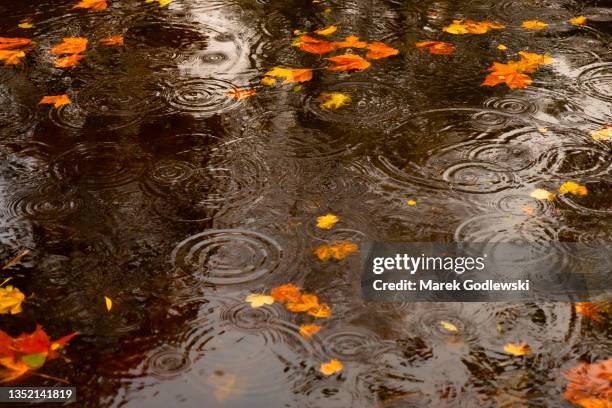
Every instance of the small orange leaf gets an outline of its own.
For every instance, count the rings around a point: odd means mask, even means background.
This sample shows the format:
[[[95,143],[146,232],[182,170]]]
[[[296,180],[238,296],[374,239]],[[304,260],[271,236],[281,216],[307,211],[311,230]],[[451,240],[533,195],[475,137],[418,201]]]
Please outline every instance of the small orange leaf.
[[[537,20],[526,20],[528,21],[523,21],[521,26],[524,28],[528,29],[537,30],[541,30],[549,26],[548,25],[548,24],[544,22]]]
[[[332,375],[339,372],[343,369],[343,365],[340,361],[336,359],[333,359],[326,363],[322,363],[320,366],[320,372],[325,375],[327,376]]]
[[[578,183],[572,181],[568,181],[559,187],[558,191],[562,194],[571,194],[579,196],[586,196],[588,193],[587,187]]]
[[[329,245],[322,245],[318,247],[314,250],[315,255],[322,261],[326,261],[333,257],[337,260],[342,260],[346,258],[349,254],[358,251],[358,247],[356,244],[346,241],[342,241],[337,243]]]
[[[78,8],[89,9],[97,11],[101,11],[107,9],[107,0],[83,0],[73,6],[73,8]]]
[[[67,94],[62,95],[48,96],[44,96],[39,103],[40,104],[53,104],[55,108],[58,108],[64,105],[70,104],[72,102]]]
[[[368,44],[367,42],[360,41],[359,37],[357,36],[352,35],[352,36],[345,37],[345,40],[340,42],[334,42],[333,44],[338,48],[365,48],[369,45]]]
[[[372,59],[382,59],[391,56],[399,54],[399,50],[391,47],[381,42],[375,42],[367,45],[368,51],[365,58]]]
[[[99,43],[106,46],[123,45],[124,43],[124,37],[121,35],[116,35],[114,36],[110,36],[99,40]]]
[[[430,54],[437,55],[452,55],[455,51],[455,47],[452,43],[436,41],[422,41],[415,44],[417,48],[424,48],[428,49]]]
[[[299,288],[294,285],[290,283],[288,284],[282,285],[271,290],[271,295],[275,301],[282,302],[298,302],[301,296],[301,292]]]
[[[87,38],[79,37],[64,37],[63,42],[53,47],[50,52],[53,54],[77,54],[82,52],[86,50],[87,45],[88,41]]]
[[[306,312],[313,308],[318,306],[318,296],[311,294],[304,293],[306,294],[302,294],[297,302],[291,302],[286,305],[286,307],[289,311],[296,312]]]
[[[303,35],[294,40],[293,45],[299,47],[303,51],[316,54],[323,54],[328,53],[336,49],[337,47],[334,43],[319,39],[307,35]]]
[[[304,337],[306,338],[310,338],[321,330],[321,326],[315,325],[301,325],[299,330],[299,334]]]
[[[318,318],[327,318],[331,316],[331,309],[325,304],[319,304],[309,309],[307,313],[312,316]]]
[[[504,346],[504,351],[510,354],[517,356],[521,356],[526,355],[531,353],[531,349],[530,348],[527,344],[523,343],[509,343]]]
[[[323,229],[331,229],[339,220],[339,218],[335,215],[330,213],[325,215],[317,217],[317,227]]]
[[[77,65],[81,59],[85,58],[85,56],[80,54],[73,54],[65,57],[59,58],[54,61],[54,65],[59,68],[68,68],[73,67]]]
[[[326,68],[332,71],[339,71],[362,70],[368,68],[371,64],[360,56],[353,54],[344,54],[340,55],[328,58],[326,58],[336,64]]]
[[[248,98],[256,94],[256,89],[252,88],[249,89],[234,89],[225,93],[227,97],[228,96],[234,99],[239,100],[243,100]]]
[[[27,46],[31,44],[31,39],[25,38],[16,38],[0,37],[0,50],[10,50],[20,48]]]
[[[569,20],[569,22],[573,25],[579,26],[582,25],[586,24],[587,20],[587,17],[585,16],[578,16]]]

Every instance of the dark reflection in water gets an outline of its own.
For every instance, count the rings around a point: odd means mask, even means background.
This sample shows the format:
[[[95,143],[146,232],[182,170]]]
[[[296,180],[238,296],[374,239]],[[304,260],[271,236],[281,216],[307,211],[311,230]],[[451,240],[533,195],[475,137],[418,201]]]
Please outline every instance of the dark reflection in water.
[[[31,297],[20,316],[0,316],[0,328],[16,335],[40,322],[53,337],[76,329],[81,333],[68,348],[69,361],[55,360],[43,370],[78,387],[79,406],[378,407],[563,407],[561,371],[577,362],[609,358],[612,347],[609,320],[594,322],[575,314],[571,304],[365,304],[360,297],[358,256],[323,264],[310,254],[314,246],[341,241],[430,241],[609,242],[612,216],[610,141],[593,140],[590,133],[612,122],[612,12],[603,1],[551,0],[466,1],[334,0],[320,2],[260,0],[175,1],[165,8],[135,0],[111,1],[104,13],[72,9],[73,0],[0,3],[0,37],[32,37],[38,45],[19,66],[0,68],[0,256],[6,260],[26,247],[32,251],[15,270],[14,284]],[[357,35],[367,41],[384,41],[400,50],[399,56],[381,60],[367,70],[350,74],[320,71],[298,91],[270,87],[241,102],[225,94],[236,88],[258,86],[262,73],[274,66],[323,67],[323,60],[290,46],[294,30],[316,29],[337,23],[340,35]],[[334,312],[311,341],[298,335],[300,325],[311,321],[276,304],[254,309],[242,300],[248,293],[265,291],[290,281],[318,295]],[[492,61],[507,61],[518,50],[552,54],[557,63],[535,74],[533,86],[519,90],[479,87]],[[496,19],[508,27],[482,36],[453,36],[457,54],[440,57],[414,49],[416,40],[448,38],[439,31],[453,19]],[[86,58],[74,70],[53,69],[47,50],[66,36],[88,36],[91,45]],[[568,179],[588,186],[588,196],[565,195],[552,202],[531,198],[534,188],[554,190]],[[323,110],[316,99],[322,91],[349,94],[352,103],[338,110]],[[503,352],[505,342],[528,342],[535,354],[518,360]],[[36,106],[42,95],[71,94],[72,104],[56,109]],[[340,358],[345,368],[339,376],[325,377],[318,372],[320,362]],[[342,219],[331,231],[315,228],[315,218],[330,211]],[[124,35],[125,47],[96,47],[97,40],[110,35]],[[547,20],[549,29],[535,32],[518,28],[525,19]],[[564,22],[583,13],[589,25],[577,28]],[[54,385],[54,381],[30,376],[22,385]],[[112,313],[104,310],[103,295],[114,299]],[[26,17],[34,22],[31,31],[16,27]],[[459,331],[450,333],[439,321],[452,323]],[[508,56],[496,47],[508,46]]]

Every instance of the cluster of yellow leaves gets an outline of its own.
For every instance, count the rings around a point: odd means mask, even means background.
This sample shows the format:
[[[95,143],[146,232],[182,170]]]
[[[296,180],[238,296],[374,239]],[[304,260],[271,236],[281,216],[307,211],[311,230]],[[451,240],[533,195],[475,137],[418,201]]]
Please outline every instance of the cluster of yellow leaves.
[[[286,308],[290,311],[298,313],[306,313],[317,318],[326,318],[331,316],[331,309],[325,304],[319,303],[317,295],[306,293],[302,293],[299,288],[292,284],[286,284],[273,289],[272,288],[271,295],[272,299],[281,303],[285,303]]]
[[[336,243],[330,244],[324,244],[319,246],[314,249],[314,254],[322,261],[327,261],[332,258],[339,260],[343,260],[350,254],[358,251],[358,247],[356,244],[346,241],[341,241]]]
[[[50,52],[56,55],[62,55],[69,54],[54,61],[54,65],[59,68],[69,68],[77,65],[79,61],[85,57],[82,53],[86,50],[88,41],[87,38],[79,37],[65,37],[61,43],[53,47]]]
[[[437,55],[450,55],[455,52],[455,48],[454,44],[446,42],[436,41],[420,41],[415,44],[417,48],[427,49],[430,54]]]
[[[92,9],[90,10],[101,11],[107,9],[108,5],[107,4],[107,0],[83,0],[73,6],[73,8]]]
[[[608,408],[612,407],[612,359],[608,359],[603,361],[591,364],[585,363],[581,363],[563,373],[565,377],[569,380],[563,395],[565,399],[584,408]]]
[[[44,96],[39,103],[40,104],[50,104],[54,105],[55,108],[58,108],[64,105],[70,104],[72,102],[67,94],[62,94],[64,95]]]
[[[592,138],[595,140],[607,141],[612,140],[612,125],[607,125],[607,126],[601,129],[594,131],[591,132]]]
[[[443,28],[443,31],[452,34],[460,35],[465,34],[483,34],[487,33],[490,29],[502,29],[506,27],[499,23],[491,21],[474,21],[469,19],[467,20],[453,20],[453,23]]]
[[[570,194],[580,196],[585,196],[588,194],[588,190],[586,186],[580,184],[573,181],[567,181],[558,188],[558,192],[561,194]],[[555,198],[555,194],[545,189],[539,188],[531,192],[530,195],[531,197],[536,199],[541,200],[553,201]]]
[[[510,354],[517,356],[521,356],[531,354],[531,349],[527,344],[520,342],[522,343],[509,343],[505,345],[504,346],[504,351]]]
[[[488,70],[492,72],[487,76],[482,84],[484,86],[495,86],[504,83],[512,89],[519,88],[524,88],[528,86],[532,83],[532,79],[526,74],[535,72],[541,65],[546,65],[550,64],[554,61],[550,56],[522,51],[519,52],[520,61],[511,61],[505,64],[495,62]]]
[[[24,38],[14,38],[0,37],[0,61],[4,61],[4,65],[16,65],[20,63],[22,58],[24,58],[32,42],[30,39]]]

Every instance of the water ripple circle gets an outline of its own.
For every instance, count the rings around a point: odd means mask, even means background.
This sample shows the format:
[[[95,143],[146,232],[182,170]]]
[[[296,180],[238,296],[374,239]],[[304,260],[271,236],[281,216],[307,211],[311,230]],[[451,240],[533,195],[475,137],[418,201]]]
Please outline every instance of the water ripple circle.
[[[168,85],[165,94],[168,103],[179,112],[187,112],[199,117],[208,117],[228,112],[237,108],[241,105],[239,101],[225,94],[237,87],[226,81],[211,78],[205,79],[196,78],[179,81]]]

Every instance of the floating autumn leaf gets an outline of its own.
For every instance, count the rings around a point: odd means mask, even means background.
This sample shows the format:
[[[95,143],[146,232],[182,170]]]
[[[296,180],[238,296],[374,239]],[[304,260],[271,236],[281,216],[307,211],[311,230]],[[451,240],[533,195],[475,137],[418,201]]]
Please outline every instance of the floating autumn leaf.
[[[260,82],[264,85],[268,86],[272,86],[276,84],[276,79],[269,77],[263,77]]]
[[[4,367],[0,372],[0,382],[5,382],[12,381],[31,371],[35,370],[43,366],[45,362],[54,359],[58,357],[57,350],[65,346],[72,338],[78,334],[77,331],[52,342],[40,325],[37,325],[35,331],[30,334],[22,334],[15,339],[0,329],[0,366]]]
[[[307,314],[317,318],[327,318],[331,316],[331,310],[329,306],[325,304],[319,304],[315,306],[308,310]]]
[[[165,6],[173,2],[175,0],[145,0],[145,3],[152,3],[156,1],[158,2],[161,7]]]
[[[612,140],[612,126],[606,126],[605,128],[591,132],[592,137],[594,140],[598,140],[607,141]]]
[[[474,21],[469,19],[467,20],[453,20],[453,23],[443,28],[443,31],[452,34],[460,35],[465,34],[483,34],[487,32],[492,29],[502,29],[506,27],[499,23],[492,21]]]
[[[306,312],[315,307],[319,306],[318,297],[312,294],[304,293],[299,298],[296,302],[289,302],[286,306],[287,310],[298,313],[302,312]]]
[[[504,44],[499,44],[496,48],[499,50],[504,51],[508,49],[507,46],[503,45]]]
[[[289,284],[282,285],[271,290],[271,295],[275,301],[282,302],[298,302],[300,298],[301,294],[300,289],[293,284],[289,283]]]
[[[304,82],[308,81],[312,79],[312,69],[296,69],[288,68],[276,67],[271,70],[265,73],[266,76],[273,77],[279,77],[285,79],[283,83],[284,84],[294,83],[299,82]]]
[[[239,100],[243,100],[248,98],[256,94],[256,89],[252,88],[248,88],[250,89],[234,89],[230,91],[226,92],[226,96],[228,96],[234,99]]]
[[[31,19],[28,18],[23,20],[18,24],[19,29],[20,28],[25,29],[29,29],[33,28],[33,24]]]
[[[332,257],[337,260],[342,260],[346,258],[349,254],[358,251],[358,247],[356,244],[346,241],[342,241],[329,245],[325,244],[315,248],[314,252],[317,257],[322,261],[326,261],[332,258]]]
[[[524,28],[534,30],[541,30],[549,26],[548,25],[548,24],[544,22],[537,20],[526,20],[528,21],[523,21],[521,25]]]
[[[39,103],[39,105],[42,104],[53,104],[55,108],[58,108],[64,105],[70,104],[72,102],[67,94],[62,95],[44,96]]]
[[[59,58],[54,61],[54,65],[59,68],[70,68],[75,66],[86,56],[79,54],[74,54],[65,57]]]
[[[20,313],[22,310],[21,303],[25,300],[25,296],[19,289],[12,286],[7,286],[5,287],[0,287],[0,314],[8,314],[6,313],[15,314]]]
[[[443,321],[439,321],[439,325],[447,331],[449,332],[456,333],[459,331],[458,327],[454,324],[450,322],[442,320]]]
[[[375,42],[368,44],[367,49],[369,50],[366,55],[366,58],[371,59],[382,59],[391,56],[399,54],[399,50],[391,47],[381,42]]]
[[[112,299],[104,295],[105,305],[108,311],[111,311],[113,304]]]
[[[417,48],[427,49],[430,54],[437,55],[452,55],[455,51],[455,47],[452,43],[437,41],[420,41],[415,44]]]
[[[517,356],[521,356],[526,355],[531,353],[531,349],[530,348],[527,344],[523,343],[509,343],[504,346],[504,351],[510,354]]]
[[[73,8],[92,9],[90,10],[101,11],[107,9],[108,5],[107,4],[107,0],[83,0],[73,6]]]
[[[534,72],[538,69],[540,65],[548,65],[553,63],[554,59],[548,55],[544,55],[523,51],[519,51],[520,60],[517,62],[516,69],[521,72],[529,73]]]
[[[371,64],[366,60],[359,55],[351,54],[344,54],[340,55],[328,58],[326,58],[336,64],[327,68],[328,70],[335,71],[341,71],[362,70],[368,68]]]
[[[573,25],[579,26],[582,25],[586,24],[587,20],[587,17],[585,16],[578,16],[569,20],[569,22]]]
[[[319,35],[326,36],[328,36],[336,32],[337,30],[337,26],[333,25],[331,25],[323,29],[316,30],[315,33]]]
[[[63,42],[53,47],[50,52],[53,54],[61,55],[62,54],[78,54],[86,50],[87,45],[88,41],[87,38],[79,37],[63,37]]]
[[[25,38],[18,38],[0,37],[0,50],[12,50],[22,48],[28,46],[32,43],[31,39]]]
[[[341,107],[350,101],[350,97],[344,94],[336,92],[328,93],[323,91],[317,99],[319,102],[319,106],[323,109],[337,109]]]
[[[368,43],[360,40],[358,36],[350,35],[352,36],[347,36],[344,41],[336,42],[332,43],[338,48],[366,48],[368,45]]]
[[[584,408],[610,408],[612,404],[612,358],[606,360],[590,364],[586,363],[581,363],[574,367],[562,373],[569,381],[563,395],[565,399]]]
[[[4,61],[4,65],[16,65],[20,63],[22,58],[26,55],[24,51],[16,50],[0,50],[0,61]]]
[[[301,325],[299,329],[299,334],[305,338],[309,339],[310,338],[321,330],[321,326],[315,325]]]
[[[537,188],[539,189],[536,189],[530,193],[530,197],[534,198],[538,200],[545,200],[552,201],[555,199],[555,195],[553,193],[541,188]]]
[[[343,369],[343,365],[339,360],[335,359],[331,359],[330,361],[326,363],[322,363],[320,366],[320,372],[325,375],[328,376],[332,375],[339,372]]]
[[[319,228],[324,229],[331,229],[339,220],[339,219],[336,215],[329,213],[328,214],[321,216],[317,217],[317,222],[316,226]]]
[[[124,37],[121,35],[116,35],[114,36],[110,36],[99,40],[99,43],[106,46],[123,45],[124,43]]]
[[[485,79],[481,85],[484,86],[495,86],[499,84],[505,84],[512,89],[525,88],[533,82],[529,76],[518,71],[515,63],[504,64],[495,62],[488,70],[492,71]]]
[[[299,47],[303,51],[316,54],[322,54],[329,53],[337,48],[336,44],[325,40],[315,38],[308,35],[302,35],[293,41],[292,45]]]
[[[417,203],[417,201],[413,199],[410,199],[406,201],[406,204],[410,206],[415,206]]]
[[[266,305],[270,305],[274,303],[274,298],[271,296],[260,294],[251,294],[246,297],[245,301],[251,304],[251,307],[256,308],[262,307],[262,306]]]
[[[600,321],[599,311],[599,307],[596,303],[590,302],[578,302],[574,304],[575,310],[578,313],[595,321]]]
[[[570,194],[580,196],[585,196],[588,194],[587,187],[578,183],[572,181],[568,181],[559,187],[558,191],[562,194]]]

